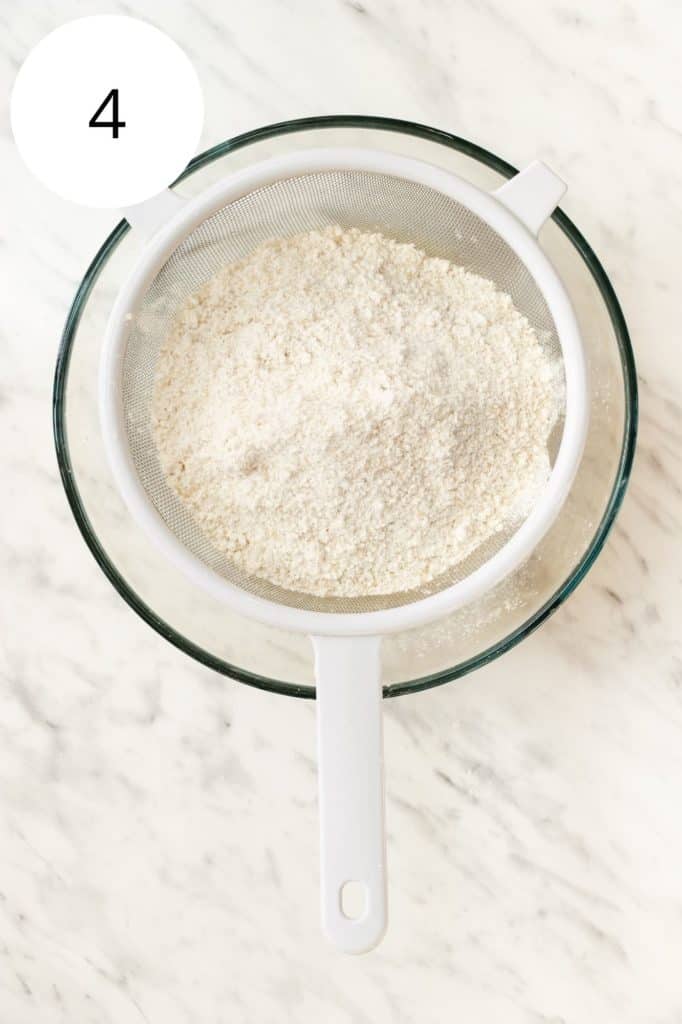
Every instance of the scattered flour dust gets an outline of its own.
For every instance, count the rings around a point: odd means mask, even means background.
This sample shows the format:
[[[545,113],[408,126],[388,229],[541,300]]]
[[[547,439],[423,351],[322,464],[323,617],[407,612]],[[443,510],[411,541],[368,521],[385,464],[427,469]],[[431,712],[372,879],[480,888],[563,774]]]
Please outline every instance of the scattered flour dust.
[[[562,365],[548,357],[526,319],[490,281],[379,234],[333,227],[263,244],[242,261],[226,266],[181,308],[160,355],[153,401],[154,433],[164,474],[212,543],[248,573],[290,589],[325,596],[375,595],[420,587],[458,563],[497,532],[515,525],[532,505],[549,474],[548,437],[564,404]]]

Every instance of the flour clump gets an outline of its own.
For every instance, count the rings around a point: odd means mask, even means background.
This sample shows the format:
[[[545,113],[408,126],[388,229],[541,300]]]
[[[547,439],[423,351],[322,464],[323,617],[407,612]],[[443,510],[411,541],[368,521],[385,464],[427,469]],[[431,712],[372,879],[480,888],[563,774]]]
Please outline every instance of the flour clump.
[[[243,260],[226,266],[182,305],[160,353],[152,405],[154,435],[164,475],[210,541],[244,572],[292,590],[323,596],[376,595],[421,588],[462,561],[488,540],[516,526],[534,505],[550,474],[548,439],[563,409],[564,387],[561,361],[551,357],[512,300],[484,278],[377,233],[332,227],[262,244]]]

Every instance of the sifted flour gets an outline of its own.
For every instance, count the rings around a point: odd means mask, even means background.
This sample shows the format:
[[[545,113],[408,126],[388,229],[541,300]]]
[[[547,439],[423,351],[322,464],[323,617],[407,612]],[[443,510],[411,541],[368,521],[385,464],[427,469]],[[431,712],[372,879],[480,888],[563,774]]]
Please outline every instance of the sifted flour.
[[[381,235],[335,227],[265,244],[239,263],[228,265],[185,303],[161,352],[153,401],[154,431],[162,469],[211,541],[245,571],[290,589],[317,595],[358,596],[416,589],[457,564],[492,536],[517,524],[535,502],[549,475],[548,438],[564,405],[562,364],[548,357],[527,321],[490,281]]]

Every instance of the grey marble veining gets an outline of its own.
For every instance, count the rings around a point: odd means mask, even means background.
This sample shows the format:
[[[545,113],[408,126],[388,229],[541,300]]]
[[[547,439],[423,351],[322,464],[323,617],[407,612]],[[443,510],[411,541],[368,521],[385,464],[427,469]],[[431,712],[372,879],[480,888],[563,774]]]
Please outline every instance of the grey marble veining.
[[[155,3],[133,0],[107,9],[147,16],[181,41],[199,69],[206,100],[205,146],[259,124],[313,113],[360,112],[410,118],[470,137],[517,164],[544,156],[571,182],[565,208],[591,241],[612,278],[631,328],[641,373],[641,441],[630,494],[602,557],[569,602],[521,647],[460,683],[387,703],[386,715],[391,926],[381,949],[364,958],[343,958],[319,937],[314,706],[225,681],[176,652],[129,611],[98,570],[73,524],[58,478],[49,421],[52,371],[63,321],[77,283],[116,215],[76,208],[44,192],[18,163],[3,103],[0,148],[3,177],[0,255],[2,281],[0,416],[2,435],[0,722],[0,1020],[5,1024],[250,1024],[254,1021],[341,1024],[438,1024],[451,1018],[488,1024],[678,1024],[682,1019],[682,813],[682,651],[679,640],[682,415],[679,346],[682,130],[679,108],[681,7],[662,1],[635,3],[361,0]],[[86,10],[77,0],[22,5],[0,3],[0,78],[5,97],[23,56],[48,30]]]

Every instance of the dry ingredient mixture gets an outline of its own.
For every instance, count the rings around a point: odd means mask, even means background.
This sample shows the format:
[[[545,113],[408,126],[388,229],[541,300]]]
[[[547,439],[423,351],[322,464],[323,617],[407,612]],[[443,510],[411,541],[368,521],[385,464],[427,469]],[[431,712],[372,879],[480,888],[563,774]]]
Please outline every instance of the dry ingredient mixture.
[[[153,401],[154,433],[164,474],[210,540],[242,570],[289,589],[324,596],[377,595],[420,587],[459,563],[489,538],[519,522],[537,498],[549,475],[548,438],[564,405],[562,365],[546,353],[526,319],[490,281],[379,234],[333,227],[263,244],[242,261],[225,267],[184,304],[161,351]]]

